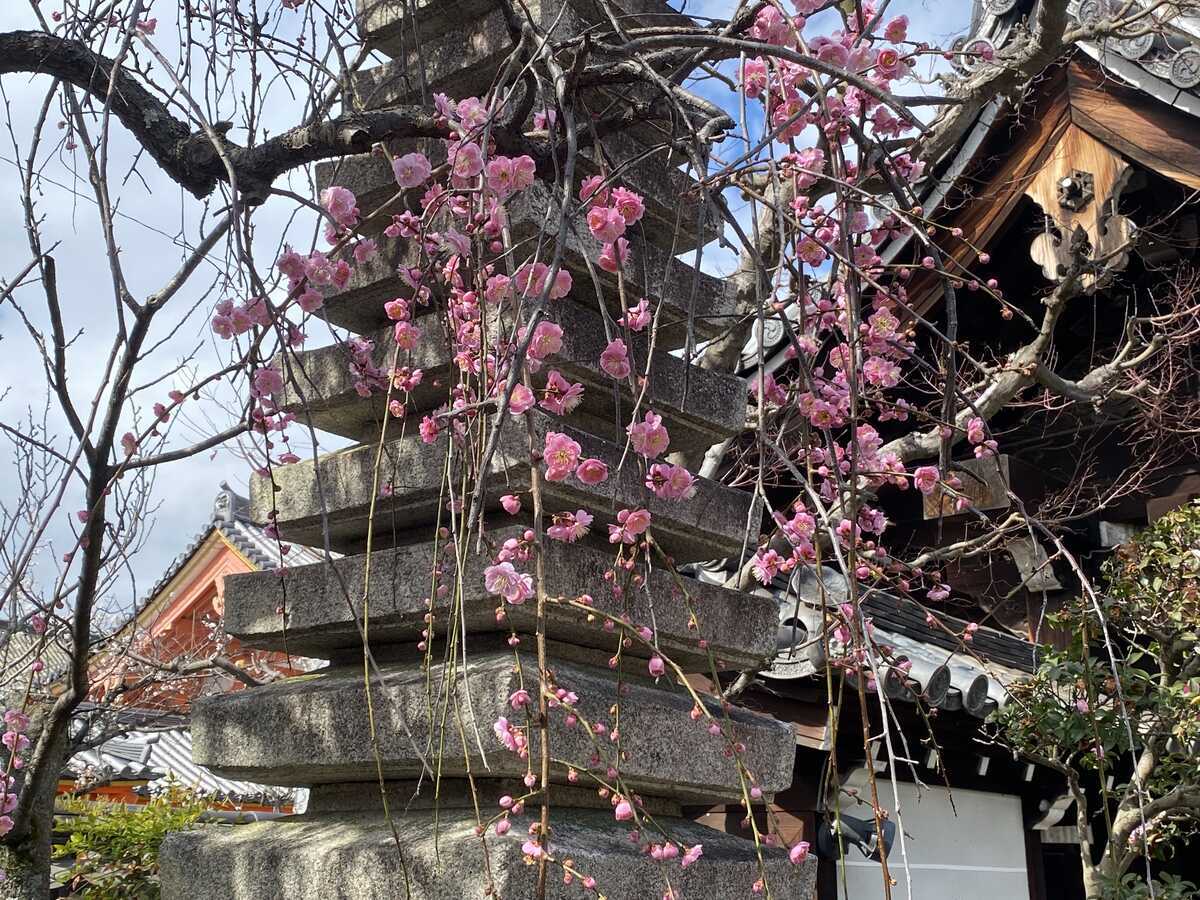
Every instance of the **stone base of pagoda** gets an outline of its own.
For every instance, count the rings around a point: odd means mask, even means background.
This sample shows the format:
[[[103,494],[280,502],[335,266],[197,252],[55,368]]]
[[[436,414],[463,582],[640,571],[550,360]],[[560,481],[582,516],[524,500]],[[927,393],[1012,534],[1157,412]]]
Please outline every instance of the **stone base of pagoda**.
[[[526,899],[535,897],[538,869],[523,853],[527,823],[535,820],[528,810],[504,837],[477,835],[475,814],[457,809],[406,811],[395,808],[391,824],[379,813],[330,813],[306,815],[241,826],[210,826],[168,836],[160,853],[163,900],[395,900]],[[563,900],[602,896],[614,900],[657,900],[670,888],[679,900],[729,900],[756,897],[751,888],[764,873],[772,896],[779,898],[811,897],[816,877],[815,859],[794,867],[782,850],[764,850],[762,869],[753,843],[687,820],[668,818],[655,820],[681,846],[703,845],[703,857],[685,869],[678,858],[658,862],[630,839],[630,829],[605,811],[555,808],[552,818],[551,860],[546,889],[547,900]],[[575,874],[568,883],[562,863],[567,862]],[[595,890],[587,890],[582,881],[594,877]]]

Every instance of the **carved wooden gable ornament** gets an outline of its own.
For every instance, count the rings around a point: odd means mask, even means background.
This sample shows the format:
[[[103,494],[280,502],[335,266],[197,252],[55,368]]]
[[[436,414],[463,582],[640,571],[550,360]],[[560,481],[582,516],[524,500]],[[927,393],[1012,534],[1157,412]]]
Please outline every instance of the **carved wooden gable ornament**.
[[[1024,193],[1035,201],[1046,215],[1046,231],[1032,242],[1031,255],[1051,281],[1060,279],[1072,260],[1076,247],[1096,266],[1081,279],[1089,289],[1095,289],[1108,275],[1125,267],[1135,229],[1134,222],[1116,212],[1120,194],[1132,171],[1128,163],[1117,153],[1074,124],[1069,124],[1042,168],[1027,185]]]

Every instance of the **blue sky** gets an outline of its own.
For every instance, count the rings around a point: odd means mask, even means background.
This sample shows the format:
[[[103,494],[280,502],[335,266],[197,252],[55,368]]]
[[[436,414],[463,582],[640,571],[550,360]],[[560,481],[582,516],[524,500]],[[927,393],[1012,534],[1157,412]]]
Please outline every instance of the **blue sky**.
[[[74,397],[89,399],[110,346],[114,324],[112,289],[82,154],[65,148],[65,133],[53,126],[64,117],[56,107],[50,114],[49,142],[38,156],[40,173],[38,204],[45,246],[58,242],[54,253],[69,330],[80,333],[69,353],[69,381]],[[131,290],[139,298],[155,291],[174,272],[185,252],[178,236],[195,241],[206,209],[171,183],[148,158],[140,160],[136,175],[126,177],[137,145],[118,123],[113,124],[110,175],[118,205],[117,236]],[[127,607],[144,592],[205,523],[219,483],[224,480],[245,493],[249,467],[238,454],[225,449],[160,469],[156,486],[156,509],[145,547],[131,563],[131,576],[113,592],[110,605],[114,611]],[[0,186],[11,200],[0,208],[0,278],[12,279],[31,259],[18,202],[20,179],[16,160],[25,158],[27,137],[49,86],[47,78],[8,74],[1,82],[20,146],[15,149],[9,135],[0,133]],[[214,343],[207,323],[211,307],[228,292],[204,293],[224,267],[222,258],[214,258],[176,304],[195,309],[175,334],[165,338],[140,380],[169,371],[180,358],[196,350],[201,371],[210,371],[228,350]],[[31,404],[40,405],[45,384],[38,357],[10,306],[0,305],[0,393],[0,418],[15,424]],[[908,14],[912,38],[943,44],[966,28],[971,14],[968,0],[894,0],[887,14]],[[257,213],[258,264],[263,273],[284,237],[305,248],[312,241],[313,217],[304,212],[293,220],[294,203],[276,198]],[[198,405],[175,427],[170,446],[229,424],[229,415],[220,403],[235,401],[238,389],[231,385],[217,391],[215,400]],[[170,60],[179,56],[175,25],[177,3],[158,0],[150,8],[160,22],[155,42]],[[273,85],[267,119],[277,133],[301,112],[284,81]],[[45,577],[68,541],[67,519],[80,504],[77,499],[66,506],[51,532],[56,542],[37,571]],[[15,3],[0,4],[0,29],[37,28],[32,13]],[[223,90],[211,117],[240,120],[237,76]],[[46,326],[41,288],[35,285],[17,292],[39,326]],[[697,14],[727,15],[733,4],[727,0],[688,0],[687,9]],[[305,172],[279,184],[303,195],[312,195]],[[0,483],[0,498],[10,501],[17,486],[11,477]],[[168,382],[145,395],[146,407],[176,385]],[[285,25],[291,29],[303,20],[289,13]],[[709,255],[709,264],[721,267],[730,261]],[[9,466],[13,465],[9,446],[0,443]],[[235,128],[231,136],[238,141],[245,136]]]

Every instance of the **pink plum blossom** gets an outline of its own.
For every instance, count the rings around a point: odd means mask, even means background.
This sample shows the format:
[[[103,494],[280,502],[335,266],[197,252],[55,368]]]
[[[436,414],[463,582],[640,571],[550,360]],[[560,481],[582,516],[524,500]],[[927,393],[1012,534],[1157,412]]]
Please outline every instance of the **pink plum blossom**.
[[[540,403],[543,408],[557,415],[564,416],[573,411],[582,400],[584,389],[581,384],[568,382],[558,370],[551,370],[548,374],[543,398]]]
[[[524,384],[518,383],[514,388],[510,398],[509,407],[509,411],[511,415],[516,416],[521,415],[535,405],[536,398],[532,391]]]
[[[23,732],[28,729],[30,720],[28,715],[21,711],[16,709],[9,709],[4,712],[3,720],[8,729],[14,731]]]
[[[520,605],[533,595],[532,579],[530,575],[518,572],[510,562],[504,562],[487,567],[484,572],[485,587],[489,593],[501,595],[511,605]]]
[[[399,348],[406,351],[411,351],[416,347],[421,335],[420,329],[408,321],[402,321],[396,323],[393,330],[394,341]]]
[[[586,202],[591,206],[607,206],[610,198],[611,189],[602,187],[606,179],[601,175],[593,175],[583,181],[579,194],[580,200]]]
[[[516,192],[516,176],[514,160],[508,157],[498,156],[489,160],[485,168],[487,188],[502,200],[506,199]]]
[[[516,273],[515,282],[518,289],[525,296],[538,296],[546,289],[546,285],[549,274],[549,267],[544,263],[538,262],[531,264],[524,264]],[[552,300],[562,299],[569,294],[573,283],[572,277],[566,269],[560,269],[556,274],[554,280],[549,288],[548,297]]]
[[[563,481],[570,475],[577,465],[581,449],[578,443],[564,434],[552,431],[547,433],[545,440],[543,455],[547,467],[546,478],[550,481]]]
[[[0,736],[0,742],[13,753],[18,753],[28,748],[30,744],[29,738],[24,735],[13,731],[9,731]]]
[[[454,145],[450,151],[453,177],[460,183],[467,182],[479,175],[483,168],[483,153],[477,144],[466,142],[461,142]]]
[[[627,226],[631,226],[640,221],[644,214],[645,210],[644,200],[640,195],[623,187],[617,187],[612,192],[611,197],[614,208],[622,217]]]
[[[437,439],[440,430],[436,420],[432,416],[426,415],[423,418],[419,426],[419,432],[422,442],[428,444],[434,443]]]
[[[597,261],[600,268],[611,273],[616,273],[628,263],[629,257],[629,242],[623,237],[619,237],[615,243],[605,244]]]
[[[547,530],[547,535],[552,539],[568,543],[573,543],[586,535],[593,520],[593,515],[581,509],[573,513],[558,513],[553,518],[553,523]]]
[[[631,444],[636,452],[645,457],[651,459],[656,458],[666,451],[669,445],[669,435],[666,427],[662,425],[661,417],[649,409],[645,414],[643,421],[631,424],[626,428]]]
[[[627,348],[623,340],[618,338],[608,343],[600,358],[600,368],[611,377],[618,380],[622,380],[628,377],[631,371]]]
[[[696,494],[696,478],[685,467],[678,465],[656,463],[650,467],[645,480],[646,486],[654,492],[660,499],[675,500],[691,499]]]
[[[332,186],[322,191],[320,197],[321,204],[340,227],[349,228],[357,223],[359,211],[356,205],[356,197],[350,190],[339,186]]]
[[[966,432],[968,441],[973,444],[978,444],[983,443],[986,439],[985,423],[979,416],[968,419]]]
[[[746,60],[743,65],[741,79],[744,93],[747,98],[753,99],[762,95],[768,87],[768,63],[761,57]]]
[[[624,234],[626,227],[626,220],[618,209],[609,207],[595,206],[587,213],[587,223],[591,232],[595,238],[605,244],[613,243]]]
[[[885,27],[883,34],[885,40],[892,43],[900,43],[906,40],[909,22],[908,17],[904,15],[900,15],[890,20]]]
[[[307,287],[296,299],[297,305],[306,313],[314,313],[324,305],[324,297],[321,292],[311,287]]]
[[[576,469],[575,474],[579,481],[588,485],[597,485],[607,480],[609,473],[607,465],[601,460],[594,458],[587,458],[580,461]]]
[[[646,298],[642,298],[637,304],[629,309],[626,314],[618,319],[618,324],[627,327],[632,331],[640,332],[651,322],[651,315]]]
[[[499,717],[494,724],[493,728],[497,737],[508,750],[515,753],[520,752],[523,745],[522,737],[519,732],[513,729],[506,717]]]
[[[752,571],[760,584],[767,585],[779,574],[785,561],[779,553],[772,549],[760,549],[755,555],[752,564]]]
[[[392,167],[396,182],[401,188],[412,189],[424,185],[430,178],[432,171],[432,166],[425,154],[418,152],[412,152],[393,159]]]
[[[487,123],[489,116],[487,106],[477,97],[469,97],[458,102],[454,112],[460,123],[468,130],[478,129]]]
[[[913,474],[913,483],[921,493],[928,495],[932,494],[936,488],[940,477],[940,470],[935,466],[923,466],[916,469]]]
[[[561,351],[563,330],[557,323],[542,320],[535,328],[528,350],[529,355],[535,359],[542,360]]]
[[[271,366],[265,366],[256,370],[253,376],[253,395],[259,397],[272,397],[282,392],[284,385],[283,377],[277,369]]]
[[[609,524],[609,543],[619,543],[632,544],[636,542],[636,538],[648,529],[651,519],[651,514],[644,509],[631,510],[623,509],[618,512],[616,524]]]

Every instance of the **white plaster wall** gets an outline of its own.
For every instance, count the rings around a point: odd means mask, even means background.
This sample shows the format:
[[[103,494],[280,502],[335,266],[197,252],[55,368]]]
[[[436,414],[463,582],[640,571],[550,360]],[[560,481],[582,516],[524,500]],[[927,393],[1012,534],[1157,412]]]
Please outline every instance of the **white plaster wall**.
[[[905,835],[909,872],[906,876],[899,836],[888,860],[890,873],[897,883],[892,890],[892,900],[1019,900],[1029,900],[1020,800],[1016,796],[938,787],[924,788],[919,796],[915,785],[901,782],[897,784],[902,824]],[[873,900],[884,897],[879,863],[864,859],[857,848],[850,848],[845,868],[844,895],[853,900]],[[877,781],[881,804],[895,818],[895,803],[891,781],[884,774]],[[861,819],[871,818],[870,806],[858,806],[845,797],[842,810]],[[859,787],[861,797],[870,796],[863,770],[849,778],[848,787]]]

